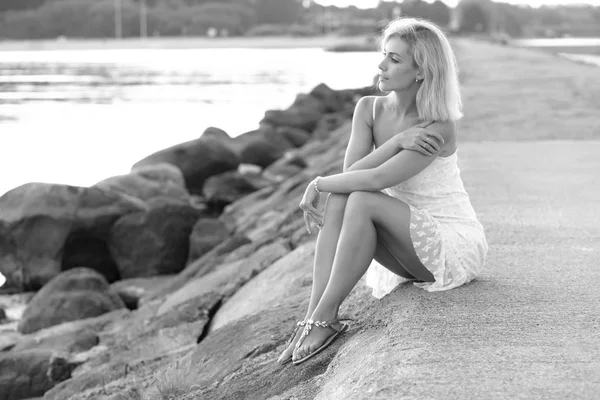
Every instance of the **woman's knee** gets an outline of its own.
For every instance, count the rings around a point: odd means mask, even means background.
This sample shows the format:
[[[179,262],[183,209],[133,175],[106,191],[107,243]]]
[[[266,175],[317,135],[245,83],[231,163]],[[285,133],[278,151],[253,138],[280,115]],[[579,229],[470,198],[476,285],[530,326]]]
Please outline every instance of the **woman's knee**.
[[[334,193],[330,193],[327,198],[326,204],[325,208],[326,212],[333,212],[338,211],[343,212],[345,208],[348,199],[348,195],[346,194]]]
[[[355,191],[350,193],[346,204],[346,209],[351,209],[355,211],[357,210],[364,209],[367,205],[369,201],[369,197],[372,196],[372,192],[362,191]]]

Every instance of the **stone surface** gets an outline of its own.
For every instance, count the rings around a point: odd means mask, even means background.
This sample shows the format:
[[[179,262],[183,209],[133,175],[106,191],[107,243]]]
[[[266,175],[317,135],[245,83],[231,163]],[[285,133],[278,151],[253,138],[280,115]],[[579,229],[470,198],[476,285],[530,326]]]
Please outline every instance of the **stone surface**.
[[[192,194],[201,194],[203,183],[209,177],[216,174],[231,170],[235,170],[240,162],[235,151],[228,147],[227,140],[221,137],[211,137],[211,134],[198,139],[176,145],[157,152],[137,162],[132,169],[135,170],[142,166],[152,165],[162,163],[168,163],[177,166],[183,174],[188,191]]]
[[[115,222],[110,231],[109,242],[111,254],[116,262],[121,278],[147,277],[159,275],[176,274],[184,268],[188,257],[189,245],[189,235],[196,221],[201,215],[198,210],[187,204],[167,203],[153,207],[147,211],[129,214]]]
[[[19,323],[18,330],[22,333],[31,333],[47,327],[70,321],[97,316],[121,308],[125,306],[120,297],[109,290],[109,285],[102,275],[93,270],[86,268],[76,268],[64,272],[55,277],[38,292],[28,304]]]
[[[257,190],[262,187],[270,185],[272,182],[259,177],[253,178],[242,174],[236,171],[230,171],[217,175],[213,176],[207,179],[204,185],[203,193],[208,203],[213,206],[221,209],[225,206],[236,201],[245,196]]]
[[[119,218],[131,212],[142,210],[147,207],[142,201],[98,188],[87,188],[45,183],[29,183],[9,191],[0,198],[0,271],[7,279],[9,285],[13,285],[23,290],[37,290],[63,270],[63,257],[69,260],[69,254],[65,254],[65,246],[70,239],[77,236],[92,237],[104,244],[109,227]],[[100,247],[98,257],[104,257]],[[109,276],[111,271],[102,271]],[[73,267],[82,265],[68,265]]]
[[[289,247],[283,239],[279,241],[266,245],[254,252],[250,257],[240,259],[223,264],[211,272],[198,278],[192,280],[184,286],[167,297],[158,310],[157,315],[162,315],[171,312],[171,309],[181,303],[201,294],[213,292],[218,294],[221,299],[226,299],[232,295],[254,277],[261,271],[270,266],[290,251]]]
[[[69,378],[73,369],[73,365],[63,358],[54,355],[52,351],[46,350],[31,350],[29,351],[12,352],[5,354],[0,354],[0,394],[0,398],[7,400],[18,400],[41,396],[56,384]]]
[[[185,203],[189,202],[189,194],[186,189],[185,182],[182,172],[174,165],[166,163],[140,166],[128,174],[111,177],[100,182],[93,186],[96,187],[134,197],[141,200],[147,201],[153,198],[160,197],[166,197],[170,199],[176,199]]]
[[[225,224],[220,219],[212,219],[204,218],[198,220],[194,226],[189,237],[189,249],[188,264],[198,259],[203,256],[216,246],[224,241],[231,236],[231,232]]]

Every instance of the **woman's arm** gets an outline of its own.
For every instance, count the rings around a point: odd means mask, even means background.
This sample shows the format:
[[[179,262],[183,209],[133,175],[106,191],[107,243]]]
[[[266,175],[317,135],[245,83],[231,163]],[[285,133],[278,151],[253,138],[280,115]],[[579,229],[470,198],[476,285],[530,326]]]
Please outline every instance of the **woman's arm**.
[[[353,115],[351,135],[344,158],[343,171],[345,171],[351,166],[359,160],[363,158],[370,153],[373,145],[372,130],[372,121],[371,113],[372,105],[374,100],[372,96],[364,96],[357,103]]]
[[[321,178],[318,182],[318,189],[321,191],[337,193],[350,193],[354,191],[379,191],[405,181],[409,179],[423,170],[433,161],[443,149],[443,146],[439,151],[432,155],[427,156],[415,151],[401,151],[377,167],[368,169],[347,171],[343,173]],[[445,143],[451,143],[452,139],[455,135],[455,125],[452,123],[436,123],[427,129],[439,133],[443,138]]]

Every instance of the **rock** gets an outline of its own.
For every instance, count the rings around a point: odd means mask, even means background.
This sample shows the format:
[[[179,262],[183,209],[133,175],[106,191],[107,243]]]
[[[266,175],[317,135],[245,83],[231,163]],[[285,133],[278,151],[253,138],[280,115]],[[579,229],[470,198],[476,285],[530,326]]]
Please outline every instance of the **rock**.
[[[7,318],[6,313],[4,309],[0,307],[0,322],[4,322]]]
[[[224,326],[247,315],[270,309],[277,303],[281,303],[285,298],[300,294],[310,295],[310,287],[315,246],[314,242],[304,245],[287,254],[271,265],[235,292],[228,301],[224,303],[215,315],[211,322],[210,333]]]
[[[15,400],[24,399],[41,396],[55,385],[60,382],[70,378],[74,365],[70,363],[65,359],[59,356],[55,356],[51,350],[29,350],[28,351],[12,352],[4,354],[0,354],[0,388],[0,398],[7,400]]]
[[[95,271],[87,268],[75,268],[62,273],[55,277],[37,293],[29,303],[18,326],[18,330],[22,333],[28,334],[50,326],[57,325],[61,323],[100,315],[124,307],[122,300],[115,294],[110,292],[108,284],[104,277]]]
[[[212,127],[207,127],[200,137],[206,139],[214,139],[226,143],[232,139],[225,131],[219,128],[210,126]]]
[[[313,95],[304,93],[299,93],[296,97],[291,107],[302,108],[311,108],[316,110],[321,113],[327,112],[327,105],[319,99]]]
[[[235,151],[226,145],[221,137],[217,138],[210,134],[205,137],[179,144],[157,152],[137,162],[132,169],[135,170],[142,166],[151,165],[162,163],[168,163],[176,166],[182,171],[189,193],[193,194],[197,194],[201,193],[204,182],[208,177],[227,171],[236,169],[240,161]]]
[[[348,122],[348,118],[338,113],[333,113],[324,115],[319,121],[313,132],[313,137],[318,140],[323,140],[327,138],[332,131],[334,131]]]
[[[188,238],[194,224],[201,214],[191,206],[186,204],[167,203],[153,207],[147,211],[128,214],[119,220],[112,226],[109,237],[109,244],[112,257],[116,261],[121,279],[152,276],[177,273],[184,268],[187,260],[189,248],[189,242]]]
[[[249,399],[269,398],[312,378],[324,373],[335,352],[352,336],[347,333],[324,351],[320,357],[321,362],[313,362],[296,369],[291,374],[275,362],[293,329],[297,315],[304,312],[305,303],[299,303],[298,298],[292,298],[283,306],[264,310],[234,322],[209,335],[188,355],[179,361],[183,364],[189,362],[191,366],[189,373],[194,375],[195,389],[189,392],[189,398],[216,399],[228,399],[238,398],[242,392],[244,397]],[[227,384],[214,385],[215,382],[227,382]]]
[[[190,242],[189,249],[188,264],[208,253],[213,248],[224,241],[231,236],[231,232],[223,222],[217,219],[202,218],[196,222],[189,237]]]
[[[84,327],[80,328],[75,325],[65,323],[44,329],[22,337],[11,351],[38,350],[51,350],[63,354],[78,353],[86,351],[99,344],[99,338],[96,332],[88,327]]]
[[[310,95],[322,102],[325,106],[324,112],[338,112],[344,109],[345,103],[346,101],[351,100],[345,92],[341,91],[336,91],[330,88],[326,85],[322,83],[316,86],[310,93]]]
[[[283,150],[278,148],[263,138],[256,138],[247,144],[241,151],[240,156],[243,163],[254,164],[264,168],[271,164],[281,157],[286,152]]]
[[[290,107],[286,110],[270,110],[266,111],[263,121],[276,127],[285,126],[299,128],[303,129],[307,131],[312,131],[323,114],[313,108]]]
[[[311,137],[311,133],[305,130],[298,128],[283,126],[276,128],[276,134],[282,136],[288,141],[295,147],[301,147],[309,141]]]
[[[257,165],[263,168],[272,163],[285,154],[286,151],[295,147],[285,136],[277,134],[276,130],[268,123],[263,122],[262,127],[257,130],[246,133],[235,139],[239,142],[240,150],[240,158],[242,163],[252,164]]]
[[[203,193],[209,204],[215,207],[223,208],[226,205],[236,201],[241,198],[263,187],[270,185],[273,182],[257,177],[252,177],[240,174],[236,171],[230,171],[214,176],[207,179],[204,186]]]
[[[144,209],[146,205],[141,201],[123,196],[100,188],[87,188],[53,184],[37,183],[29,183],[14,189],[0,197],[0,271],[7,279],[9,284],[25,290],[37,290],[64,269],[76,266],[69,263],[73,247],[65,247],[66,243],[76,237],[81,236],[91,238],[101,243],[95,256],[100,260],[110,259],[109,255],[103,253],[102,245],[111,226],[118,218],[131,212]],[[97,266],[110,276],[113,272],[106,272],[112,268],[110,264]]]
[[[263,174],[267,179],[281,182],[287,179],[301,171],[308,166],[303,157],[294,152],[288,152],[281,158],[264,170]]]
[[[220,299],[225,299],[229,297],[261,271],[267,268],[290,251],[289,245],[283,240],[278,241],[264,246],[251,254],[249,258],[244,258],[221,265],[209,273],[198,278],[191,280],[177,291],[167,297],[158,310],[156,315],[161,315],[167,313],[171,313],[173,308],[189,299],[204,293],[217,293]]]
[[[199,277],[206,274],[214,269],[230,253],[241,246],[252,242],[248,238],[240,234],[234,234],[223,242],[212,249],[202,257],[192,262],[188,265],[175,277],[141,299],[142,304],[158,299],[162,298],[172,293],[187,283],[192,277]]]
[[[131,173],[124,175],[115,176],[104,180],[94,185],[96,187],[135,197],[135,198],[146,201],[156,197],[165,197],[183,202],[188,204],[190,196],[186,188],[182,172],[176,166],[166,163],[160,163],[152,165],[144,165],[133,169]]]
[[[139,301],[143,296],[159,287],[172,279],[173,275],[161,275],[159,276],[140,278],[133,278],[121,280],[111,284],[111,290],[115,293],[119,295],[128,309],[133,310],[137,309],[139,306]]]

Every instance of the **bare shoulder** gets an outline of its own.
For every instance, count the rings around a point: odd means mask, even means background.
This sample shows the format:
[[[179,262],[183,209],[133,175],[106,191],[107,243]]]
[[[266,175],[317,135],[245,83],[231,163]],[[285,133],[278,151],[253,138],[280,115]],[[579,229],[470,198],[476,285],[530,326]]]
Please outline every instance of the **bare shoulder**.
[[[455,121],[437,121],[427,127],[426,129],[434,131],[439,133],[443,137],[445,145],[444,147],[448,149],[448,145],[453,146],[455,145],[457,133],[457,127]]]
[[[354,116],[358,117],[368,125],[372,127],[373,123],[373,119],[372,114],[373,106],[376,96],[364,96],[359,99],[355,107]]]

